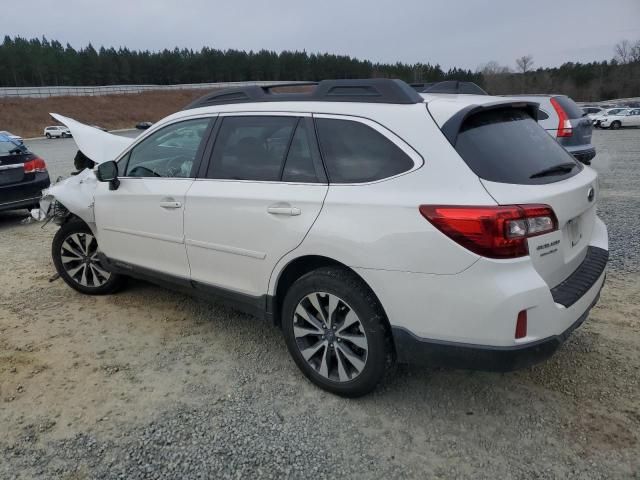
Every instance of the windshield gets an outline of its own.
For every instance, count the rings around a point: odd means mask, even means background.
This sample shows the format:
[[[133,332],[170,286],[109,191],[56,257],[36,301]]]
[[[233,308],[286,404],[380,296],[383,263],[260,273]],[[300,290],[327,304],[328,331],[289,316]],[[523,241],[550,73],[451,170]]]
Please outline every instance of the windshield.
[[[474,173],[483,179],[495,182],[515,184],[541,184],[550,183],[571,177],[581,170],[577,161],[561,146],[525,111],[520,109],[506,108],[483,111],[466,119],[461,128],[454,147]],[[539,173],[553,168],[551,174],[539,176]],[[569,163],[576,164],[577,168],[567,169]],[[564,168],[554,169],[560,165]]]

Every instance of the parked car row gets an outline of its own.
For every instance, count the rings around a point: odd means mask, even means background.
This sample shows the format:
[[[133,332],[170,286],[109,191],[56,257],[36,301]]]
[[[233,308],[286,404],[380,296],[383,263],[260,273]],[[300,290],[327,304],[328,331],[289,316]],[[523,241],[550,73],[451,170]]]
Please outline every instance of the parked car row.
[[[640,127],[640,108],[618,108],[620,107],[606,110],[600,114],[592,116],[593,127],[607,129],[618,129],[624,127]]]

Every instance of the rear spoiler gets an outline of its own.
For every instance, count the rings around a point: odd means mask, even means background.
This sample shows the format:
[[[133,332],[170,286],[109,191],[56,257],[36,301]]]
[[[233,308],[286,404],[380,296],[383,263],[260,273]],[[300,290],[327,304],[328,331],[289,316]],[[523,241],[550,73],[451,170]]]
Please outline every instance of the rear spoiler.
[[[525,110],[537,123],[539,104],[535,102],[525,101],[498,101],[479,105],[475,104],[469,105],[456,113],[444,123],[441,129],[442,132],[452,146],[455,146],[458,134],[464,122],[471,116],[480,112],[494,110],[511,108]]]

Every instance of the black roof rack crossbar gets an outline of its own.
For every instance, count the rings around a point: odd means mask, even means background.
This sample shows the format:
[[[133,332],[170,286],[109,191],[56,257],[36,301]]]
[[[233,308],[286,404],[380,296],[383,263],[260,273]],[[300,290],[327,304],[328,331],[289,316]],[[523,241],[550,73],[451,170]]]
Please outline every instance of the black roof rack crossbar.
[[[325,80],[318,82],[304,82],[285,84],[277,84],[262,86],[250,86],[227,89],[211,92],[197,99],[185,107],[184,110],[208,106],[239,103],[290,101],[358,102],[369,103],[406,104],[424,103],[424,99],[418,95],[416,91],[403,81],[394,79],[362,79],[360,80]],[[273,90],[281,88],[304,87],[315,86],[314,90],[299,92],[274,92]]]

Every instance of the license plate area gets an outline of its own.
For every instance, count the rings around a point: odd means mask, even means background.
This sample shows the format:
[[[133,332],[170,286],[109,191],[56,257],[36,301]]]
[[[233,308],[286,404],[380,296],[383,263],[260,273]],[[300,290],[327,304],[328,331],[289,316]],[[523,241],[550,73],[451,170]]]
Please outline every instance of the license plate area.
[[[566,229],[569,242],[570,248],[576,247],[580,242],[582,238],[582,219],[580,215],[568,221],[566,225]]]

